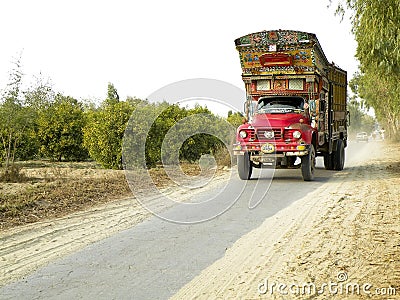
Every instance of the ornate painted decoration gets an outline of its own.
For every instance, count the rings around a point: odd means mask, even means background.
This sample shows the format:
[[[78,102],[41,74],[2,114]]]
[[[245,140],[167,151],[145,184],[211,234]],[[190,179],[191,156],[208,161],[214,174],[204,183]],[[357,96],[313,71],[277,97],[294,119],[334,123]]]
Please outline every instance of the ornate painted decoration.
[[[263,31],[246,35],[235,40],[236,47],[239,54],[243,75],[275,75],[284,73],[287,74],[306,74],[323,73],[329,63],[328,62],[316,37],[315,34],[297,31],[279,30],[274,31]]]
[[[260,55],[259,59],[261,66],[265,67],[272,66],[291,66],[293,63],[293,57],[290,55],[286,53],[266,53],[261,55]]]

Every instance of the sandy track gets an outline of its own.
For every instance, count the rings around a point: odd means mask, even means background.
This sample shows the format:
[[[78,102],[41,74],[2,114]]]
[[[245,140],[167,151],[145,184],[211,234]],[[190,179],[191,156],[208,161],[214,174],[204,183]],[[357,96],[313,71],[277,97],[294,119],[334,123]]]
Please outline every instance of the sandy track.
[[[365,157],[358,157],[348,164],[345,170],[338,173],[326,184],[267,220],[259,227],[241,238],[227,251],[225,256],[206,269],[197,277],[179,291],[172,299],[258,299],[262,298],[285,299],[296,297],[311,299],[325,299],[334,297],[350,299],[369,299],[372,295],[379,299],[400,299],[400,209],[399,205],[400,193],[400,152],[397,145],[386,146],[385,151],[381,151],[381,144],[375,143],[366,148]]]
[[[301,284],[315,285],[317,290],[330,281],[338,282],[338,275],[349,277],[343,283],[371,284],[369,291],[372,295],[377,293],[376,288],[386,288],[386,293],[396,290],[398,298],[400,291],[400,211],[399,207],[400,191],[400,152],[397,145],[388,145],[385,151],[380,151],[379,144],[372,144],[362,152],[367,155],[354,158],[348,162],[344,171],[336,173],[326,184],[266,220],[263,225],[242,237],[227,251],[225,256],[207,268],[197,277],[179,291],[173,298],[178,299],[252,299],[268,298],[285,299],[301,296]],[[14,281],[57,258],[76,251],[94,242],[137,224],[150,215],[133,199],[124,199],[62,218],[21,227],[0,235],[0,286]],[[330,299],[336,293],[326,290],[320,295],[305,292],[304,298]],[[356,299],[369,298],[367,294],[355,295],[336,292],[337,298]],[[183,200],[192,196],[196,191],[188,193],[170,190],[171,196]],[[278,284],[287,284],[286,289],[278,290]],[[381,299],[395,299],[395,296],[384,295]],[[294,293],[287,287],[293,283],[297,284],[292,287]],[[226,180],[223,176],[218,180]]]
[[[65,217],[18,227],[0,234],[0,287],[24,276],[58,258],[74,252],[94,242],[98,241],[137,224],[152,215],[133,198],[127,198],[94,207],[88,210],[71,214]],[[230,173],[226,172],[221,174],[210,184],[205,187],[190,190],[186,189],[167,188],[163,190],[164,195],[168,195],[172,199],[177,199],[185,201],[197,193],[212,188],[228,178]],[[152,203],[158,204],[159,197],[153,197]],[[165,210],[164,203],[159,203]]]
[[[0,284],[5,284],[31,272],[51,261],[57,258],[78,250],[91,243],[106,237],[118,231],[129,227],[139,222],[148,216],[148,212],[140,207],[133,198],[107,204],[87,211],[77,213],[55,220],[37,223],[31,225],[23,226],[3,234],[0,239],[2,244],[0,252],[1,259],[0,266]]]

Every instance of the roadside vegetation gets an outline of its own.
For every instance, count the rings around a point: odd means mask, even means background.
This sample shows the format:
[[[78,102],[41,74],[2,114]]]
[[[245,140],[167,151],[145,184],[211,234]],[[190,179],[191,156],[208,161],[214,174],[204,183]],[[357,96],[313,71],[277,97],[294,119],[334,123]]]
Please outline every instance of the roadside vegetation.
[[[379,126],[375,117],[367,113],[367,109],[363,106],[363,102],[357,100],[354,96],[348,103],[348,109],[350,113],[350,125],[348,129],[349,138],[354,140],[357,133],[362,132],[367,132],[368,134],[374,131]]]
[[[1,144],[0,157],[0,162],[2,166],[1,181],[17,181],[21,168],[15,164],[19,161],[38,159],[48,159],[53,162],[72,161],[95,161],[104,168],[122,170],[122,142],[127,124],[134,110],[140,105],[145,105],[149,114],[162,112],[152,125],[146,141],[146,166],[153,167],[161,162],[161,157],[159,151],[165,135],[175,123],[189,116],[199,114],[206,114],[212,116],[212,121],[218,126],[227,120],[215,115],[208,109],[199,105],[193,108],[182,107],[164,102],[150,104],[148,101],[130,97],[124,100],[120,99],[117,90],[112,83],[108,84],[107,94],[105,98],[100,104],[89,101],[80,101],[69,96],[53,91],[51,84],[40,78],[30,87],[26,90],[22,90],[23,73],[20,59],[16,59],[11,72],[9,82],[3,91],[0,100],[0,140]],[[179,154],[181,161],[195,162],[204,154],[214,154],[223,146],[222,142],[211,135],[201,133],[187,138],[181,148]],[[139,132],[140,128],[132,128],[133,132]]]
[[[160,149],[165,135],[175,124],[186,117],[204,114],[208,116],[208,127],[232,137],[234,133],[222,127],[227,119],[213,114],[208,108],[197,105],[193,108],[183,107],[162,102],[150,104],[148,101],[132,97],[122,100],[113,84],[108,84],[103,102],[99,103],[87,100],[78,100],[53,90],[52,84],[41,77],[36,78],[34,83],[25,88],[21,58],[16,58],[13,63],[8,83],[1,92],[0,109],[0,230],[6,228],[68,213],[108,201],[132,195],[127,183],[123,169],[122,152],[123,139],[128,122],[133,112],[139,105],[147,109],[145,117],[161,112],[152,125],[145,141],[146,145],[146,165],[156,185],[162,187],[172,183],[163,169]],[[219,167],[232,165],[229,152],[221,140],[209,134],[198,133],[186,138],[177,153],[182,170],[188,174],[197,175],[201,172],[198,162],[203,154],[213,154]],[[230,112],[228,119],[234,126],[241,118],[240,114]],[[133,137],[138,136],[142,128],[132,128]],[[199,124],[194,121],[190,124],[190,129],[195,131]],[[138,177],[138,184],[142,184]]]
[[[352,29],[357,44],[356,57],[359,62],[359,70],[350,83],[350,87],[360,101],[359,102],[360,107],[373,108],[378,121],[385,130],[386,136],[394,140],[400,140],[400,84],[400,38],[400,8],[398,0],[387,0],[383,1],[369,0],[330,0],[331,4],[337,5],[337,13],[343,17],[349,17],[352,23]]]
[[[71,213],[87,209],[105,203],[131,197],[132,193],[125,178],[124,170],[105,169],[94,161],[76,162],[58,162],[46,160],[17,161],[14,166],[20,169],[18,182],[0,182],[0,231],[17,226],[51,218],[64,216]],[[150,175],[158,189],[173,185],[163,168],[156,167],[149,170]],[[198,164],[182,163],[181,167],[186,174],[194,176],[199,174],[201,170]],[[146,184],[138,177],[135,182],[142,185]]]

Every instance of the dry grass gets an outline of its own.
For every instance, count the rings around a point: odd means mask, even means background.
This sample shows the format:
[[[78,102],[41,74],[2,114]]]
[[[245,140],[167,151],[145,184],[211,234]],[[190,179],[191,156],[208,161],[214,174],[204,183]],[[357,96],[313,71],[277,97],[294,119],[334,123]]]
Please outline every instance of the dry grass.
[[[129,196],[130,191],[122,171],[103,170],[98,168],[92,163],[51,163],[42,161],[40,162],[30,162],[20,163],[19,167],[24,180],[20,182],[4,182],[0,183],[0,230],[49,218],[61,216],[76,211],[101,203],[123,197]]]
[[[29,161],[18,164],[20,177],[25,179],[19,182],[0,182],[0,230],[5,230],[16,226],[62,216],[78,211],[87,209],[96,205],[132,196],[132,193],[127,182],[124,171],[118,170],[106,170],[101,168],[93,162],[73,163],[57,163],[45,161]],[[150,170],[150,175],[157,187],[162,188],[173,184],[163,168],[159,167]],[[186,175],[195,176],[200,174],[201,170],[198,164],[191,164],[185,163],[180,166]],[[138,183],[143,184],[141,178],[137,178]]]
[[[6,168],[0,169],[0,182],[22,182],[26,180],[28,180],[27,179],[24,173],[21,172],[21,166],[14,164]]]

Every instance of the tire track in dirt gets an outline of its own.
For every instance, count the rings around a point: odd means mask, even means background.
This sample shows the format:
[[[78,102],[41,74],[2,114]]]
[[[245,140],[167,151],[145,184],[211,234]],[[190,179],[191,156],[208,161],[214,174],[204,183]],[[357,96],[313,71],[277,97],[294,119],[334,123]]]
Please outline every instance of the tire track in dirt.
[[[398,201],[399,197],[400,172],[396,174],[388,172],[386,166],[391,161],[400,161],[400,154],[397,148],[382,154],[377,144],[365,151],[366,157],[352,160],[344,171],[336,173],[329,182],[267,220],[258,228],[238,240],[224,257],[206,269],[197,277],[181,289],[172,299],[257,299],[262,298],[285,299],[296,296],[300,297],[322,299],[334,297],[325,289],[323,294],[313,293],[302,295],[299,288],[295,294],[288,294],[287,286],[284,294],[277,292],[277,286],[271,288],[271,284],[294,284],[301,287],[303,283],[315,285],[316,289],[329,282],[340,282],[338,276],[348,276],[346,283],[370,284],[374,287],[392,287],[400,293],[399,271],[400,243],[400,213]],[[345,294],[346,299],[367,299],[372,295],[354,295]],[[263,294],[266,285],[268,279],[268,289]],[[394,299],[386,295],[385,299]],[[396,156],[392,158],[394,152]]]
[[[304,237],[300,239],[296,236],[307,230],[320,215],[315,213],[315,208],[322,212],[320,193],[322,189],[325,194],[336,193],[338,188],[344,184],[340,180],[335,183],[331,181],[326,185],[278,213],[272,218],[265,221],[260,227],[238,240],[232,248],[228,249],[224,258],[205,270],[186,287],[185,287],[171,299],[247,299],[257,297],[257,283],[261,282],[269,274],[275,274],[281,271],[282,267],[293,249],[297,248]]]
[[[0,252],[1,261],[0,262],[0,284],[4,284],[17,278],[21,275],[27,274],[44,265],[50,261],[78,250],[93,242],[111,235],[116,232],[134,225],[147,217],[150,213],[134,204],[132,199],[126,200],[115,208],[117,204],[107,205],[97,209],[71,215],[57,220],[38,223],[20,228],[11,233],[6,234],[0,238],[2,245]]]
[[[136,225],[153,214],[145,208],[134,198],[128,198],[97,206],[85,211],[79,212],[49,221],[39,222],[9,230],[0,234],[0,286],[3,286],[30,273],[56,259],[77,251],[88,245]],[[173,187],[165,188],[162,193],[173,199],[179,199],[179,201],[186,201],[194,195],[223,182],[229,178],[230,172],[218,176],[208,185],[190,190]],[[160,209],[166,209],[165,203],[160,200],[160,195],[145,199],[150,203],[159,204]]]

